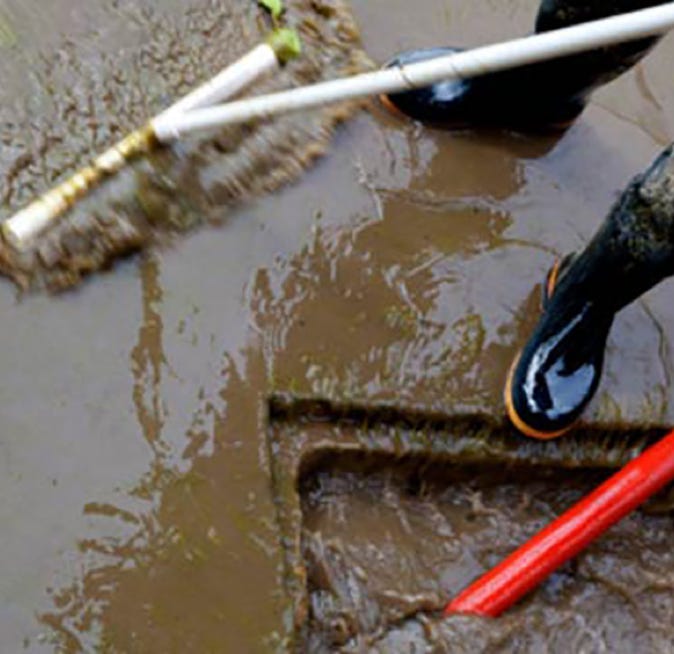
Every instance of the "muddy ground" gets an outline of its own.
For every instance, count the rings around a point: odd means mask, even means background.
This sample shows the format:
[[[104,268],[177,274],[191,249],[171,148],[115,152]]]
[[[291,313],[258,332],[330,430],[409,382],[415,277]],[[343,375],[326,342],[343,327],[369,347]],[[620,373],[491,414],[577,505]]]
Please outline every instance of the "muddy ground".
[[[561,138],[506,134],[442,133],[399,122],[374,107],[340,128],[329,154],[290,188],[222,212],[222,221],[118,264],[67,294],[18,296],[11,282],[0,284],[3,380],[0,384],[0,650],[10,652],[246,652],[282,650],[294,642],[323,652],[328,646],[431,647],[470,651],[565,651],[571,637],[581,651],[670,651],[673,596],[669,550],[671,517],[636,515],[496,625],[463,618],[441,626],[435,615],[445,594],[455,592],[635,451],[643,430],[674,423],[671,284],[663,284],[620,315],[612,332],[602,387],[570,449],[552,444],[542,463],[502,423],[501,389],[507,368],[536,316],[540,281],[556,255],[579,246],[595,229],[622,187],[674,138],[674,89],[669,81],[674,41],[668,37],[642,66],[598,94],[583,118]],[[154,3],[5,0],[1,1],[0,176],[18,195],[3,198],[4,213],[54,181],[51,167],[11,165],[27,146],[36,162],[57,147],[66,171],[111,135],[92,128],[91,116],[103,110],[80,75],[93,73],[87,62],[124,62],[156,36],[158,24],[174,35],[194,24],[194,10],[214,13],[231,2]],[[276,440],[269,435],[268,397],[281,394],[385,406],[458,420],[456,430],[423,431],[451,447],[479,422],[480,460],[464,450],[426,470],[438,453],[415,432],[394,437],[378,428],[352,446],[360,456],[392,438],[388,451],[364,463],[345,456],[305,463],[300,456],[285,472],[290,491],[279,489]],[[418,0],[413,13],[403,0],[356,0],[351,3],[368,54],[379,63],[402,48],[441,43],[476,44],[528,31],[537,2]],[[75,90],[64,141],[49,141],[50,123],[59,89]],[[339,589],[352,575],[373,620],[360,625]],[[315,621],[319,593],[336,607],[337,622]],[[208,32],[192,35],[185,57],[214,40]],[[345,439],[337,427],[319,439],[328,452]],[[298,577],[286,568],[296,545],[306,566]],[[413,476],[394,454],[414,450]],[[128,74],[135,93],[148,83],[136,69]],[[410,535],[410,517],[418,518],[424,546]],[[302,421],[282,433],[302,441]],[[527,459],[506,467],[509,453],[523,451]],[[303,607],[307,621],[294,628]],[[403,562],[414,574],[399,576]]]

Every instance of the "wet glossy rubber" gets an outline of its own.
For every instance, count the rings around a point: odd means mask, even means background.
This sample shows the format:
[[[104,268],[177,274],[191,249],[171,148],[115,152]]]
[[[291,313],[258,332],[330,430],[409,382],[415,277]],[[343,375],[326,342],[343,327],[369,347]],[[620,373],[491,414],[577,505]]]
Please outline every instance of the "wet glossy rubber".
[[[426,124],[455,129],[470,126],[506,127],[536,129],[564,129],[584,110],[585,102],[581,96],[569,98],[560,96],[549,83],[543,85],[540,76],[540,66],[528,66],[516,70],[482,76],[474,79],[444,82],[422,89],[383,97],[383,103],[388,109],[394,108],[399,113]],[[454,48],[433,48],[403,53],[388,63],[387,67],[414,63],[461,51]]]
[[[509,417],[515,426],[527,436],[544,439],[553,438],[562,434],[573,425],[594,395],[601,379],[606,341],[613,319],[613,314],[589,300],[581,301],[565,298],[559,300],[553,295],[540,321],[512,369],[507,380],[504,399]]]

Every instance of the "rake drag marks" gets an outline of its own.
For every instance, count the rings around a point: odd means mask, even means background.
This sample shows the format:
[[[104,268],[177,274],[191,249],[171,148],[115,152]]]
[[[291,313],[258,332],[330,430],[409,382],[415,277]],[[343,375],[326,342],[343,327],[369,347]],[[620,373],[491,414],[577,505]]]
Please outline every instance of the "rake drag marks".
[[[88,52],[74,41],[64,43],[57,58],[35,62],[33,96],[2,110],[0,140],[12,147],[3,148],[0,163],[7,172],[0,185],[0,201],[8,215],[86,163],[92,156],[137,127],[173,100],[199,85],[261,41],[271,28],[267,15],[252,1],[191,2],[177,9],[138,4],[119,11],[133,33],[134,22],[151,32],[147,41],[114,57]],[[218,224],[226,221],[228,208],[274,190],[298,178],[328,147],[333,129],[355,110],[344,105],[268,123],[222,130],[214,138],[197,140],[166,149],[138,162],[85,199],[37,239],[28,252],[19,254],[5,244],[0,252],[0,269],[23,289],[46,287],[55,291],[77,284],[83,276],[111,265],[116,258],[155,244],[171,242],[171,237],[205,223]],[[341,0],[290,0],[283,22],[298,30],[304,46],[301,59],[254,88],[256,94],[362,71],[370,63],[359,46],[359,34],[346,3]]]

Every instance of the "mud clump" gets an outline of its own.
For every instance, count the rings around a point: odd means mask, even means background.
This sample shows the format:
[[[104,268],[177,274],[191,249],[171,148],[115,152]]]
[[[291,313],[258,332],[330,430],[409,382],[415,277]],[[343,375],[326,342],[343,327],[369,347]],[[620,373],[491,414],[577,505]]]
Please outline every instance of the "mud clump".
[[[231,206],[294,181],[326,150],[334,128],[357,108],[352,104],[221,131],[213,138],[176,144],[136,163],[94,193],[40,237],[30,251],[20,254],[4,243],[0,252],[0,271],[24,289],[62,290],[78,283],[85,275],[111,265],[119,257],[155,244],[166,244],[177,234],[207,223],[221,224]],[[78,52],[76,44],[67,44],[55,59],[40,61],[35,97],[26,106],[3,110],[0,123],[2,141],[13,143],[6,155],[4,179],[0,180],[0,198],[8,215],[86,163],[91,157],[259,43],[271,28],[267,14],[254,2],[217,1],[189,6],[178,19],[168,24],[150,9],[138,7],[138,17],[148,34],[142,46],[116,61],[102,54]],[[299,31],[303,46],[303,56],[255,88],[255,95],[367,70],[371,64],[359,45],[359,34],[347,4],[341,0],[288,0],[283,22]]]
[[[460,466],[426,471],[393,463],[357,470],[352,461],[334,462],[305,474],[300,485],[303,515],[302,551],[308,569],[309,619],[301,649],[310,652],[386,652],[395,651],[510,652],[514,651],[549,652],[660,652],[671,651],[674,610],[672,536],[671,517],[636,514],[629,517],[500,619],[489,620],[460,615],[445,620],[440,615],[447,601],[605,478],[607,471],[584,470],[573,474],[546,468],[499,468]]]

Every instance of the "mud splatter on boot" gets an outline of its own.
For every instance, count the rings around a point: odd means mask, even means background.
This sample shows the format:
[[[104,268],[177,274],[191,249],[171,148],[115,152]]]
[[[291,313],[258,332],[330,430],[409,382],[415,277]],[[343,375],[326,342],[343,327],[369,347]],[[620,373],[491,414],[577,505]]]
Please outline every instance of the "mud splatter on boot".
[[[572,426],[595,394],[601,377],[606,341],[616,313],[665,278],[674,274],[674,151],[671,145],[645,173],[632,181],[586,249],[574,258],[567,258],[559,273],[549,275],[543,314],[530,339],[512,366],[505,388],[505,401],[509,417],[515,426],[526,435],[538,438],[553,438],[562,434]]]
[[[582,113],[594,89],[611,81],[636,64],[658,42],[656,37],[636,42],[484,76],[470,80],[439,83],[420,90],[382,97],[383,104],[418,121],[448,128],[475,126],[503,127],[519,129],[564,129]],[[620,0],[613,2],[580,2],[576,0],[542,0],[536,24],[536,34],[610,16],[662,4],[662,0]],[[403,53],[388,63],[387,67],[418,62],[461,51],[454,47],[419,50]]]

